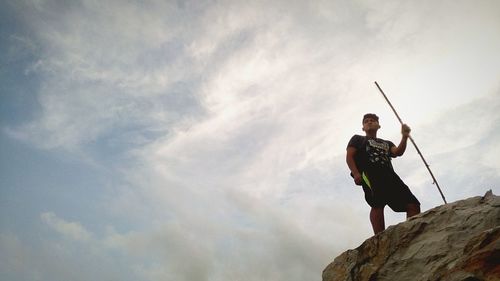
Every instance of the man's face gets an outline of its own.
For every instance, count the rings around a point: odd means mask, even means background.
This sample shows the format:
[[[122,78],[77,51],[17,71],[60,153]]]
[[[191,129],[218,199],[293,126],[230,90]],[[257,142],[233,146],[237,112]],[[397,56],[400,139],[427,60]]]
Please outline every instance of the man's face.
[[[379,122],[375,119],[371,117],[368,117],[363,120],[363,131],[371,131],[375,130],[375,131],[379,129],[380,127]]]

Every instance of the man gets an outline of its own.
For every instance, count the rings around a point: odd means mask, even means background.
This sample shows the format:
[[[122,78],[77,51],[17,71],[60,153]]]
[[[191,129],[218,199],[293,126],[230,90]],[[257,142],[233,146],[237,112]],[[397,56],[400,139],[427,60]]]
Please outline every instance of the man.
[[[346,160],[348,166],[354,179],[355,184],[363,187],[366,202],[371,206],[370,219],[375,234],[385,230],[384,209],[385,205],[389,205],[394,212],[407,212],[407,218],[420,213],[420,203],[407,186],[394,171],[391,162],[391,158],[395,157],[402,156],[406,150],[407,142],[411,130],[406,124],[402,125],[402,138],[399,145],[395,146],[392,142],[377,138],[377,131],[381,128],[378,116],[372,113],[364,114],[362,122],[362,129],[366,136],[354,135],[349,142],[347,147]]]

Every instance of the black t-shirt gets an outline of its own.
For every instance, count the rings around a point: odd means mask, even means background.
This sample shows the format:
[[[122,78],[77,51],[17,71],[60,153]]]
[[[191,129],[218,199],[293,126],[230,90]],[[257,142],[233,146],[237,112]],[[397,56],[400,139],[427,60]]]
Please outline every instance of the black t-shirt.
[[[378,138],[368,138],[364,136],[358,135],[354,135],[349,142],[347,147],[353,147],[357,149],[355,157],[356,166],[360,172],[366,171],[367,169],[374,168],[387,168],[393,171],[393,168],[391,162],[391,157],[393,157],[390,151],[391,147],[396,146],[390,141],[385,140]]]

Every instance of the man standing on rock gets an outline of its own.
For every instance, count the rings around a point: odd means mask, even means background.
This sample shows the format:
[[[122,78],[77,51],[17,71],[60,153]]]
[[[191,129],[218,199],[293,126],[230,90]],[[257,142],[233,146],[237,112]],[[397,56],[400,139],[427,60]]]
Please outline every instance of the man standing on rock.
[[[407,212],[407,218],[420,213],[420,203],[407,186],[394,171],[391,162],[391,158],[395,157],[402,156],[405,152],[410,132],[410,128],[406,124],[402,125],[402,138],[400,144],[396,147],[393,142],[377,138],[377,132],[380,128],[378,116],[372,113],[364,114],[362,122],[362,129],[366,136],[354,135],[349,142],[347,148],[346,161],[356,185],[361,185],[363,188],[366,202],[371,206],[370,219],[375,234],[385,230],[384,208],[387,204],[394,212]]]

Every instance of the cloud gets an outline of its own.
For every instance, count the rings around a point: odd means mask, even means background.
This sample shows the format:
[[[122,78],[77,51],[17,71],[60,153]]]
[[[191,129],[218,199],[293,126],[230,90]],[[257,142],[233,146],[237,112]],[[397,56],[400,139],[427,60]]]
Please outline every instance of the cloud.
[[[496,129],[496,125],[500,120],[498,96],[498,92],[481,97],[443,113],[432,124],[427,124],[422,133],[422,145],[436,153],[428,155],[432,162],[435,169],[440,172],[447,193],[458,199],[472,196],[480,190],[485,191],[492,188],[494,192],[498,192],[495,184],[498,180],[498,174],[500,167],[496,158],[498,148],[497,143],[499,136]],[[461,186],[459,190],[454,191],[450,190],[457,186]],[[435,140],[444,140],[439,142]]]
[[[0,234],[0,266],[2,278],[10,280],[25,280],[29,279],[42,280],[51,280],[58,279],[82,281],[103,278],[109,280],[134,280],[138,278],[129,267],[130,263],[124,263],[124,259],[111,253],[94,239],[89,239],[84,242],[76,241],[64,234],[65,239],[59,239],[58,235],[53,236],[37,229],[36,239],[29,239],[24,233],[18,235],[2,230]]]
[[[48,212],[40,214],[42,221],[59,233],[68,238],[72,239],[76,241],[80,241],[84,242],[90,240],[93,235],[88,231],[80,224],[76,222],[68,222],[58,217],[54,213]]]
[[[185,73],[193,68],[188,58],[183,55],[185,47],[182,42],[180,31],[173,27],[181,11],[177,6],[166,3],[152,3],[148,6],[130,4],[116,6],[110,2],[103,5],[96,5],[89,2],[56,6],[50,1],[37,9],[28,9],[27,14],[33,38],[42,51],[38,60],[30,69],[42,78],[41,87],[37,90],[41,112],[34,120],[18,128],[10,128],[10,134],[45,148],[63,148],[71,150],[108,137],[112,131],[133,131],[137,136],[168,132],[169,126],[185,116],[189,117],[198,115],[197,101],[188,95],[197,85],[189,82],[196,73]],[[146,9],[159,12],[155,15],[151,12],[145,13]],[[48,16],[54,20],[45,21]]]

